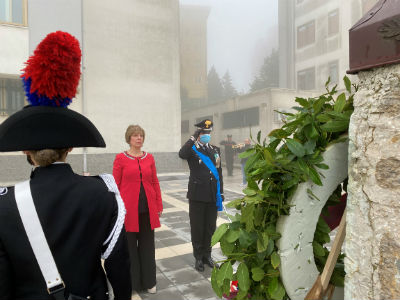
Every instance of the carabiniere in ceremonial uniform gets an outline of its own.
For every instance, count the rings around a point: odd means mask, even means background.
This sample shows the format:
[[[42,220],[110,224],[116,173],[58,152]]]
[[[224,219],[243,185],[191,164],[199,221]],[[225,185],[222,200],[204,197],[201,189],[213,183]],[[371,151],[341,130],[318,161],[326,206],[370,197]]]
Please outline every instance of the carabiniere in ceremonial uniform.
[[[131,299],[130,265],[124,226],[125,208],[112,174],[104,174],[97,177],[88,177],[75,174],[70,165],[65,162],[66,157],[73,147],[106,147],[105,142],[97,128],[84,116],[66,107],[74,98],[79,81],[81,68],[80,64],[81,53],[78,40],[66,32],[57,31],[48,35],[38,46],[28,61],[22,77],[29,105],[6,119],[0,126],[0,152],[23,151],[35,166],[30,179],[17,184],[13,187],[0,188],[0,299],[43,299],[56,300],[109,299],[109,286],[113,288],[114,299]],[[101,258],[105,261],[102,267]]]
[[[223,182],[221,164],[220,149],[209,142],[213,124],[211,120],[204,120],[196,124],[197,130],[182,147],[179,152],[179,157],[188,161],[190,173],[187,196],[189,203],[189,212],[193,253],[196,261],[195,268],[199,271],[204,271],[204,263],[213,268],[214,263],[211,257],[211,239],[216,227],[216,223],[218,211],[222,211],[223,191]]]

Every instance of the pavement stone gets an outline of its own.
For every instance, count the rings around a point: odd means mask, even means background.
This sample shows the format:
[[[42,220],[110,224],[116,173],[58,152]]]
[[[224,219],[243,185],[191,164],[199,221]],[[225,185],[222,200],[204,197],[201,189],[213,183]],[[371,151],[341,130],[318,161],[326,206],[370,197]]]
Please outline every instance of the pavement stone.
[[[206,299],[211,297],[215,297],[215,294],[211,286],[209,281],[207,279],[203,279],[203,280],[196,281],[186,284],[178,285],[177,288],[184,296],[185,298],[190,299]]]
[[[137,300],[143,299],[154,300],[156,299],[213,300],[219,299],[212,289],[210,281],[212,269],[205,265],[205,272],[199,272],[194,269],[194,258],[192,254],[189,217],[188,210],[188,201],[186,198],[188,179],[188,173],[174,173],[176,174],[159,175],[160,186],[163,196],[163,206],[165,211],[160,219],[163,228],[156,229],[155,234],[157,277],[157,294],[150,294],[146,292],[137,293],[131,298]],[[241,175],[240,171],[236,170],[235,176],[224,176],[224,187],[225,205],[231,201],[236,199],[242,197]],[[213,247],[212,256],[215,261],[221,261],[225,259],[219,247]],[[220,212],[218,218],[218,223],[228,222],[229,220],[225,212]],[[234,209],[228,208],[227,213],[234,215],[238,212]]]

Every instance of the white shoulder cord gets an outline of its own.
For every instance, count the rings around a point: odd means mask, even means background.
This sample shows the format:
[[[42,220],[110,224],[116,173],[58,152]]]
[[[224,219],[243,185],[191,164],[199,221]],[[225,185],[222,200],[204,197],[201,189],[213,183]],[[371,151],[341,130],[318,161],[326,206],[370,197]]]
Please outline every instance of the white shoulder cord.
[[[15,184],[15,198],[21,219],[31,246],[46,283],[49,294],[56,292],[59,290],[64,288],[64,284],[59,273],[45,236],[32,198],[29,181],[30,180]]]
[[[111,253],[118,239],[124,223],[125,219],[126,210],[122,199],[116,183],[113,176],[109,174],[100,174],[100,176],[108,187],[109,191],[114,193],[118,206],[118,216],[113,228],[110,234],[106,240],[103,244],[104,245],[110,242],[106,250],[102,255],[102,259],[107,259]]]

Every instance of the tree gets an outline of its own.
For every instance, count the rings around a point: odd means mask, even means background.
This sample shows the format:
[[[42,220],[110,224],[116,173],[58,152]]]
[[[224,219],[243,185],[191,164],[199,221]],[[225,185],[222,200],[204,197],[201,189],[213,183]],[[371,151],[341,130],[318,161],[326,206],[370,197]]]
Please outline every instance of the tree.
[[[208,99],[209,103],[215,103],[221,101],[223,98],[223,92],[224,90],[222,85],[221,80],[217,72],[216,71],[214,66],[212,66],[209,72],[207,77],[208,83]]]
[[[236,90],[233,86],[232,83],[232,79],[228,70],[226,72],[222,79],[223,95],[223,99],[229,99],[234,97],[238,95],[237,91]]]
[[[253,81],[250,85],[250,90],[253,92],[257,90],[269,87],[278,87],[279,83],[279,56],[277,50],[273,49],[271,52],[271,54],[264,59],[264,62],[260,69],[259,74],[255,77]]]

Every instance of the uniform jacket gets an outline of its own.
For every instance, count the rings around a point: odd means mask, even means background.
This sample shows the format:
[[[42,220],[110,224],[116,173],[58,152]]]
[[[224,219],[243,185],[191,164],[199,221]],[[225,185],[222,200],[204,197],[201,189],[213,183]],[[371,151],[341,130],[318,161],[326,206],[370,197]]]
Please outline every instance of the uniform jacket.
[[[151,154],[145,152],[143,156],[139,158],[131,156],[125,152],[117,154],[113,166],[113,175],[119,189],[126,208],[125,227],[128,232],[139,232],[139,215],[138,211],[139,199],[141,180],[142,180],[148,204],[151,228],[155,228],[160,227],[158,212],[162,212],[163,208],[161,194],[154,158]],[[140,178],[140,169],[142,174],[142,178]]]
[[[219,172],[220,184],[220,191],[223,195],[223,181],[221,164],[220,153],[220,149],[213,145],[208,145],[207,151],[200,143],[192,141],[190,138],[182,147],[179,152],[179,157],[188,161],[190,172],[187,197],[189,201],[206,202],[216,202],[217,183],[213,175],[204,163],[199,158],[191,147],[195,144],[198,151],[208,156],[213,162]]]
[[[30,184],[33,199],[43,230],[61,276],[65,284],[67,292],[83,297],[90,296],[95,299],[105,299],[107,290],[106,279],[101,263],[101,255],[105,248],[104,243],[112,230],[117,217],[118,208],[114,193],[109,192],[101,177],[84,177],[73,173],[69,164],[54,164],[47,167],[39,167],[32,173]],[[2,190],[0,197],[0,299],[53,299],[47,292],[44,280],[25,231],[19,214],[14,196],[14,187]],[[105,262],[104,266],[117,299],[130,299],[131,290],[129,260],[125,232],[123,229],[111,254]]]
[[[224,140],[220,142],[220,146],[221,145],[225,146],[225,158],[228,159],[232,159],[234,155],[234,149],[231,147],[237,144],[235,143],[237,142]]]

